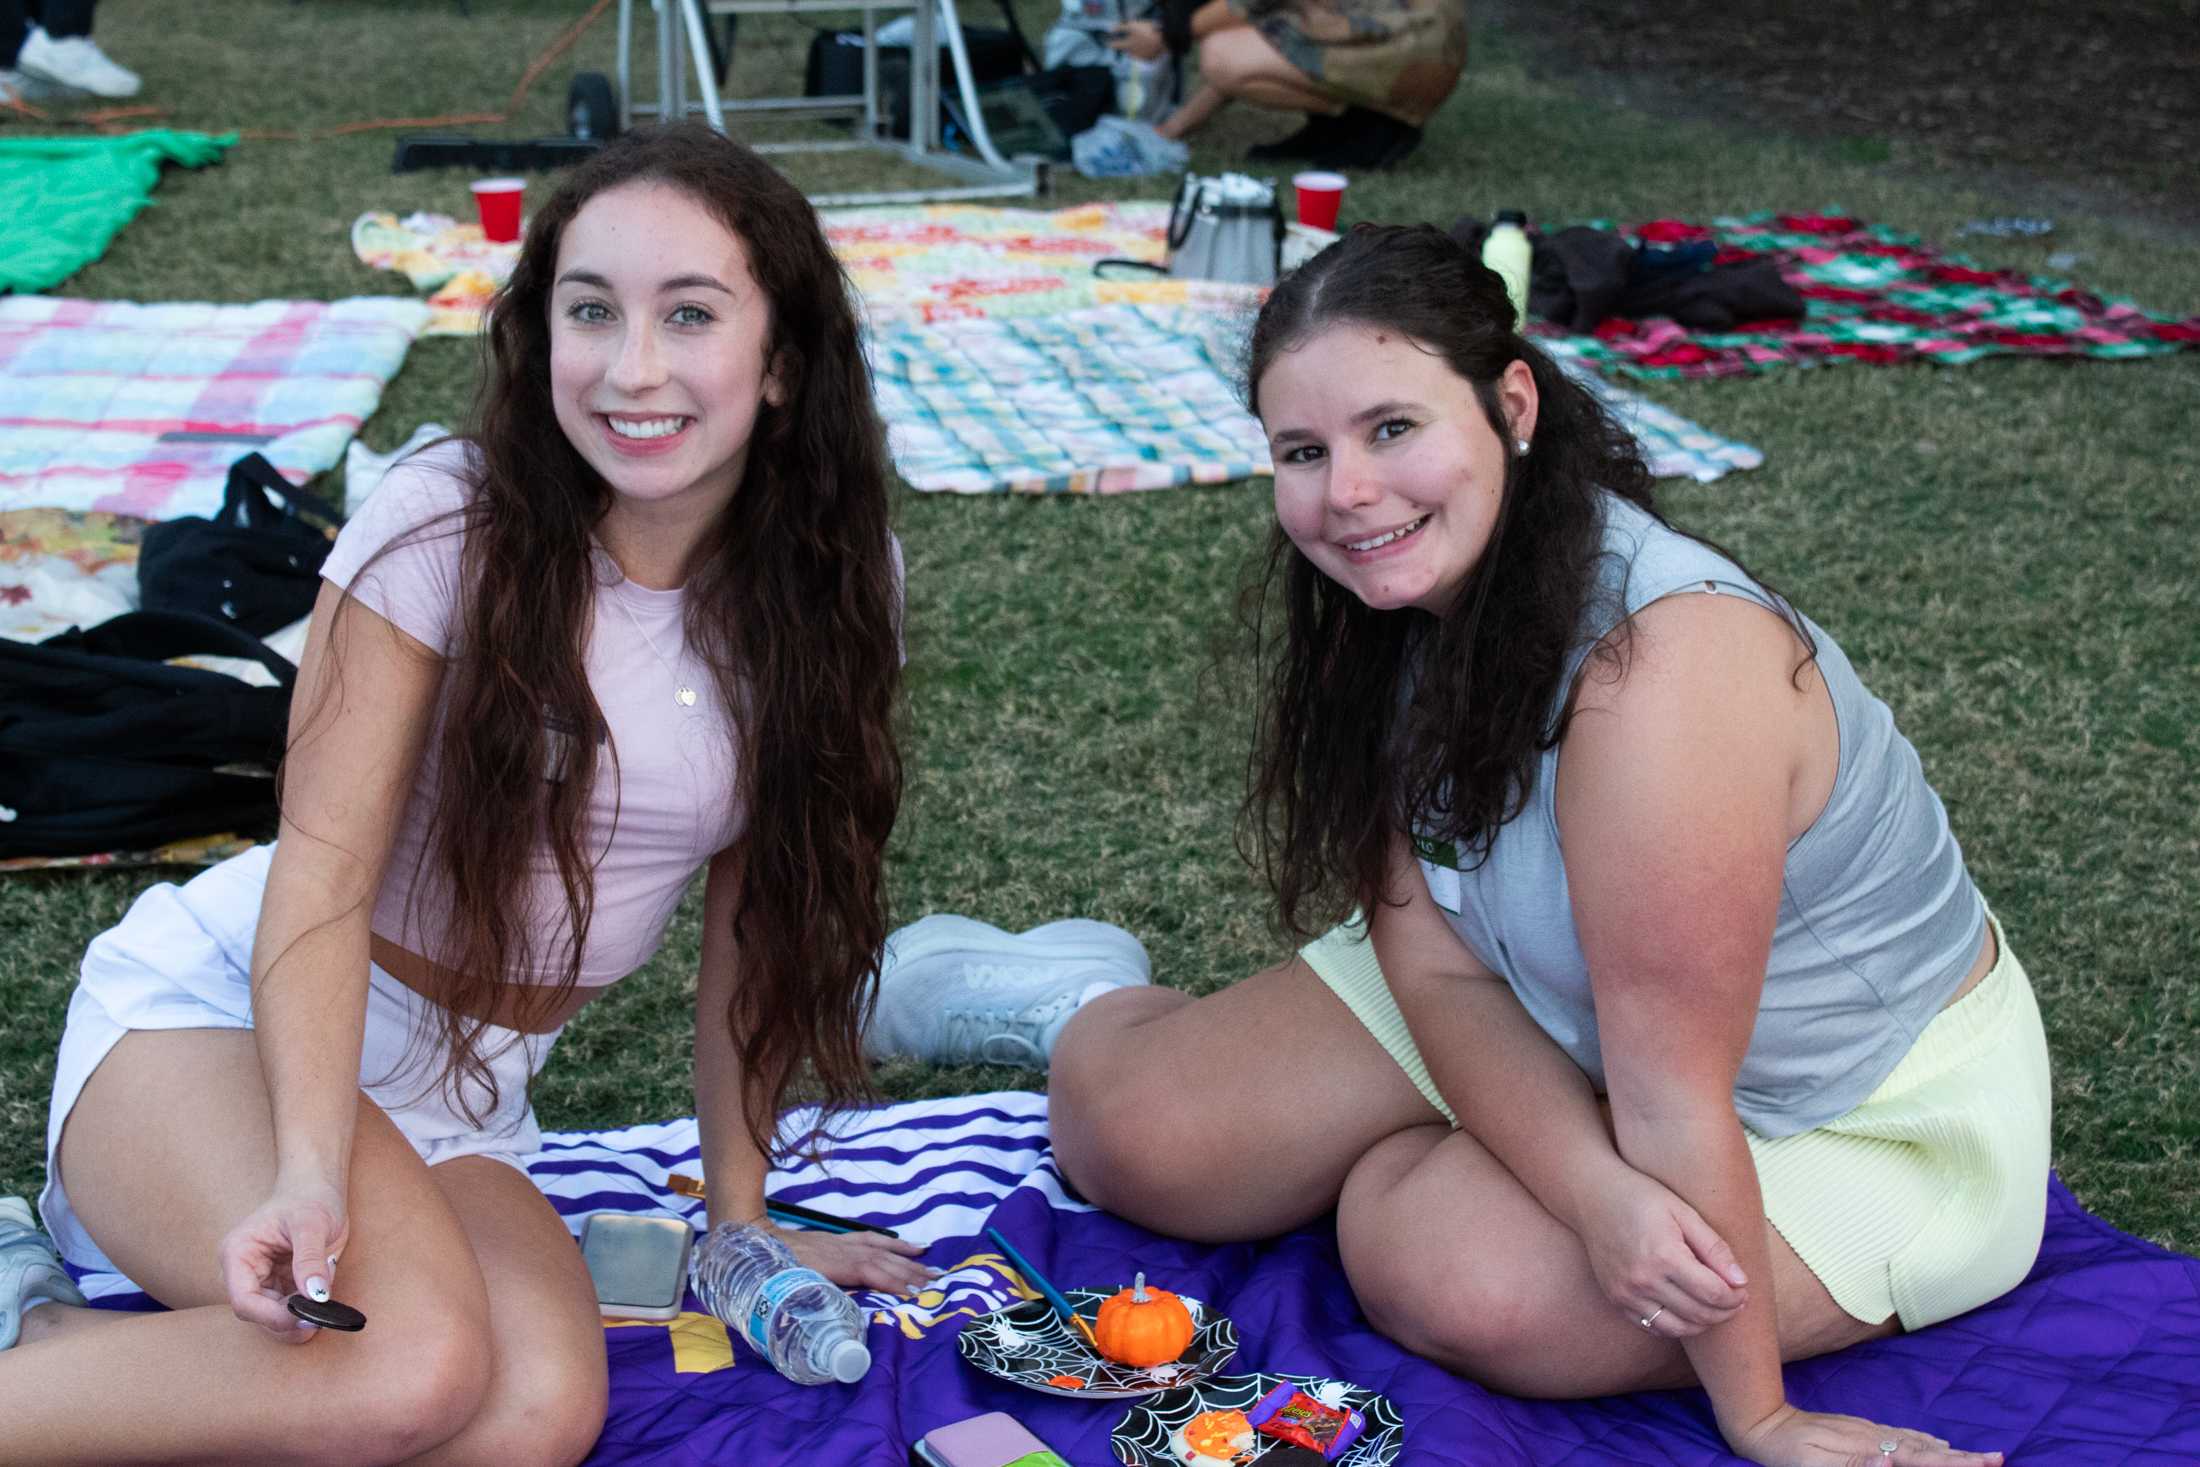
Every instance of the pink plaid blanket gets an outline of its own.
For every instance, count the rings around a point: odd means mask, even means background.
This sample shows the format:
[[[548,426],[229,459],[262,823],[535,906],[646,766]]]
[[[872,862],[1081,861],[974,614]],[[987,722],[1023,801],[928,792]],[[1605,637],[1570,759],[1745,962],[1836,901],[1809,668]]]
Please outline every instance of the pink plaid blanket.
[[[40,507],[121,512],[157,520],[218,510],[230,462],[256,449],[298,484],[333,466],[400,366],[430,313],[418,300],[366,297],[333,302],[271,301],[240,305],[128,303],[22,296],[0,298],[0,510]]]

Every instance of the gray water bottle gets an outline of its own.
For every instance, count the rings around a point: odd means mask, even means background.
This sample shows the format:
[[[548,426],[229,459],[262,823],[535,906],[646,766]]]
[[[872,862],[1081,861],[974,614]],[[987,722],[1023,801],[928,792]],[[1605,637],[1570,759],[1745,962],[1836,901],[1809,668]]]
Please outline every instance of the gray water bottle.
[[[785,1245],[767,1231],[750,1224],[724,1223],[709,1231],[694,1247],[691,1265],[693,1288],[708,1311],[724,1322],[785,1377],[800,1385],[861,1380],[871,1366],[860,1313],[847,1294],[820,1274],[799,1264]]]

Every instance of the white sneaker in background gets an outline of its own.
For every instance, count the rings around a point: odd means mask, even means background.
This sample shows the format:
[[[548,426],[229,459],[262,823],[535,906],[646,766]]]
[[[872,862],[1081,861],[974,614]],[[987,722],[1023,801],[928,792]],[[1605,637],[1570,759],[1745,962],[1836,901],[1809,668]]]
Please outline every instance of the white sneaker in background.
[[[1045,1070],[1057,1035],[1084,1001],[1103,991],[1150,982],[1150,961],[1134,935],[1109,923],[1067,918],[1016,935],[964,916],[936,913],[893,933],[884,946],[875,1012],[863,1040],[868,1057],[908,1056],[941,1064],[993,1063]]]
[[[89,37],[55,38],[39,26],[32,26],[17,57],[17,68],[27,76],[85,93],[113,99],[134,97],[142,85],[138,75],[112,61]]]

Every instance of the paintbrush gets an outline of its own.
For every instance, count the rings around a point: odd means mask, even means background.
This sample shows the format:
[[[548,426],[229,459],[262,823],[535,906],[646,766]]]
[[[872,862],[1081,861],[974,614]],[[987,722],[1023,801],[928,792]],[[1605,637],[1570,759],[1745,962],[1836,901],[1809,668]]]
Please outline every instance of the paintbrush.
[[[1063,1295],[996,1229],[988,1227],[986,1233],[1000,1248],[1009,1261],[1065,1322],[1071,1326],[1097,1354],[1104,1354],[1091,1327],[1071,1306]]]

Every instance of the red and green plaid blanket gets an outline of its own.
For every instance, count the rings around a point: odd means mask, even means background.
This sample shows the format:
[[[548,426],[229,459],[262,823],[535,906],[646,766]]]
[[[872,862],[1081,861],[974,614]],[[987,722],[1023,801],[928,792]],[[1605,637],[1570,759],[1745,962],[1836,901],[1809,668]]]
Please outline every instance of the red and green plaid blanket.
[[[1991,355],[2076,356],[2126,360],[2200,348],[2200,314],[2179,319],[2149,312],[2126,300],[2093,294],[2070,282],[1984,267],[1961,255],[1942,253],[1915,236],[1841,215],[1764,213],[1697,224],[1663,218],[1623,231],[1637,243],[1717,242],[1720,263],[1775,255],[1785,277],[1807,300],[1803,321],[1756,323],[1728,332],[1693,332],[1668,319],[1607,319],[1590,335],[1570,333],[1540,322],[1533,329],[1564,354],[1606,372],[1653,380],[1710,378],[1838,361],[1967,363]]]

